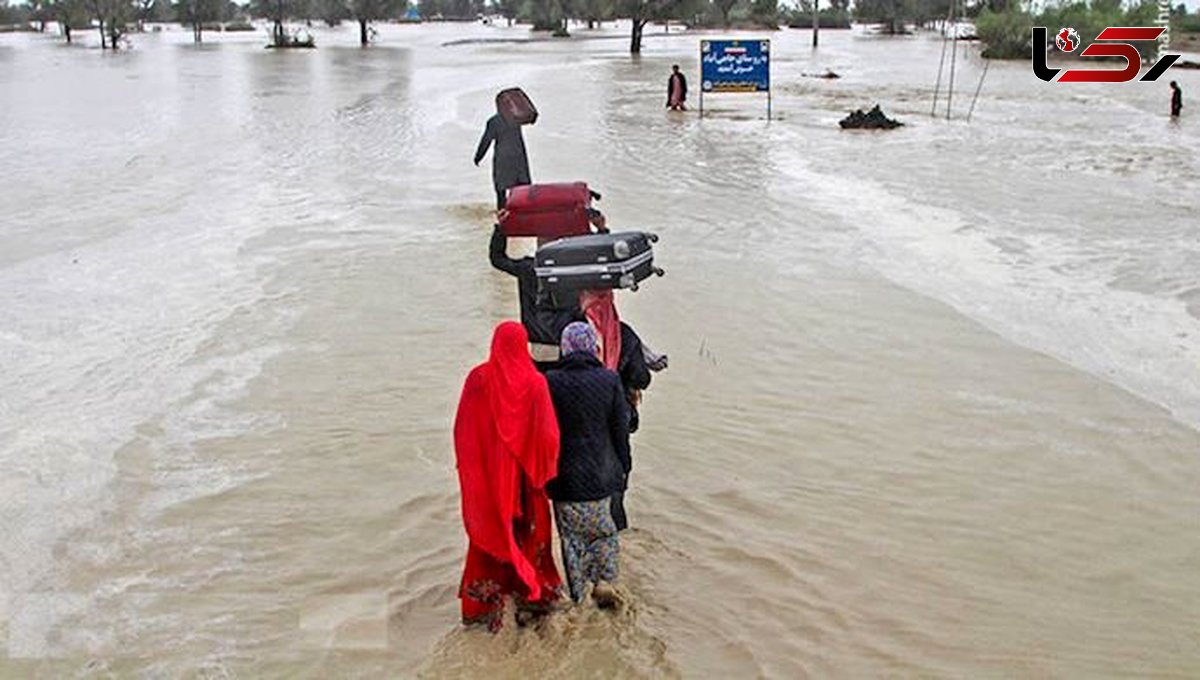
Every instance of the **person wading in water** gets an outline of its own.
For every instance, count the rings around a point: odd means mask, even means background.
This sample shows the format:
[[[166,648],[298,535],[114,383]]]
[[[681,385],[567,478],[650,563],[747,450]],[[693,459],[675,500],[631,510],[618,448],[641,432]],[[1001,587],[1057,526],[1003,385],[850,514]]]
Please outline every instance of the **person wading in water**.
[[[557,526],[561,539],[564,564],[571,596],[577,603],[582,600],[589,586],[598,605],[605,608],[620,605],[620,598],[613,586],[618,577],[619,538],[611,507],[611,497],[622,489],[631,466],[628,424],[629,412],[620,378],[601,364],[595,331],[586,322],[574,322],[564,329],[561,341],[563,357],[558,367],[545,374],[561,435],[557,475],[546,487],[553,501]]]
[[[667,107],[674,111],[686,111],[687,82],[678,65],[673,65],[673,70],[668,82],[668,96]]]
[[[504,208],[506,201],[506,192],[510,187],[531,184],[529,164],[521,126],[508,123],[498,112],[488,120],[474,157],[474,162],[477,167],[487,153],[490,146],[494,143],[492,174],[498,209]]]
[[[462,514],[469,544],[460,590],[462,620],[467,624],[486,624],[492,632],[500,629],[505,599],[511,595],[517,599],[519,622],[552,609],[563,583],[552,558],[550,505],[545,488],[556,473],[559,460],[559,428],[546,379],[536,371],[527,349],[528,336],[521,324],[508,320],[495,328],[489,360],[472,369],[463,388],[454,425],[454,443],[461,494]]]

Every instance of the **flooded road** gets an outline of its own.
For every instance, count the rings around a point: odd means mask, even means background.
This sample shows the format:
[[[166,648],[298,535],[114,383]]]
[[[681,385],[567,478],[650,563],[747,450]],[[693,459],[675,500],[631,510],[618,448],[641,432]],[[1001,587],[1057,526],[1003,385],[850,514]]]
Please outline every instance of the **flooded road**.
[[[318,33],[317,51],[263,51],[261,35],[220,35],[198,50],[184,31],[134,37],[136,50],[112,56],[34,36],[0,36],[0,501],[0,675],[49,677],[678,676],[1193,676],[1200,672],[1200,466],[1200,256],[1196,228],[1200,125],[1166,121],[1166,85],[1054,87],[1035,80],[1024,63],[992,64],[971,123],[959,92],[954,122],[928,118],[941,43],[927,36],[892,40],[828,31],[814,56],[807,31],[774,34],[775,120],[767,124],[762,98],[725,96],[706,101],[712,118],[663,112],[665,80],[672,62],[695,74],[698,36],[651,36],[641,59],[630,60],[622,31],[578,32],[573,42],[470,42],[528,37],[526,30],[470,26],[381,27],[381,45],[360,51],[353,28]],[[508,628],[495,637],[460,629],[455,595],[465,550],[449,429],[463,378],[485,355],[493,324],[517,314],[514,282],[488,267],[490,177],[469,162],[496,89],[517,84],[532,94],[542,118],[525,134],[535,181],[586,179],[601,191],[611,226],[656,231],[663,277],[618,298],[622,314],[672,363],[647,393],[635,455],[621,568],[633,605],[618,618],[585,609],[557,617],[540,632]],[[840,132],[837,119],[877,102],[909,125],[888,135]],[[962,89],[973,89],[981,67],[974,55],[959,62]],[[1194,72],[1171,72],[1187,92],[1200,91]],[[831,67],[841,80],[807,78]]]

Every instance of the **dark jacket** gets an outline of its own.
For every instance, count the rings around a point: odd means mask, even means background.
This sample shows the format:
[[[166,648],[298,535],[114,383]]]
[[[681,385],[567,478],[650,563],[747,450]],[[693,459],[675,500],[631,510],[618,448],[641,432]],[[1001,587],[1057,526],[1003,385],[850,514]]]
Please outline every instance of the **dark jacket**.
[[[1180,114],[1182,107],[1182,95],[1181,88],[1177,87],[1173,89],[1171,107],[1172,115],[1177,116]]]
[[[507,240],[498,225],[494,228],[489,247],[489,255],[492,266],[517,278],[521,320],[531,342],[558,346],[563,328],[572,322],[586,320],[575,296],[569,301],[557,301],[541,291],[537,280],[534,257],[509,258],[506,252]]]
[[[493,155],[493,180],[497,193],[514,186],[531,184],[527,154],[520,126],[510,125],[498,114],[491,117],[487,123],[473,160],[477,165],[487,153],[489,146],[495,144]]]
[[[623,388],[617,375],[603,366],[597,357],[577,352],[563,358],[556,369],[549,371],[546,375],[560,430],[560,450],[557,477],[547,485],[548,496],[557,501],[574,502],[598,500],[624,489],[625,479],[631,467],[628,426],[628,408]]]
[[[651,373],[647,367],[640,338],[633,329],[624,322],[620,322],[621,338],[621,348],[618,364],[618,373],[622,381],[627,397],[633,390],[645,390],[651,384]],[[640,424],[640,418],[636,407],[629,400],[630,416],[630,433],[636,432]]]

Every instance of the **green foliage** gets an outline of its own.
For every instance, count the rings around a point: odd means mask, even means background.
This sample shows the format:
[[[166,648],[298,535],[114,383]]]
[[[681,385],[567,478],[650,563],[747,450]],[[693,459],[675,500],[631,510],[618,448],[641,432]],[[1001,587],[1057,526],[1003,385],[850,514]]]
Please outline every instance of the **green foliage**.
[[[851,15],[848,8],[849,0],[837,0],[832,7],[820,9],[819,14],[819,24],[820,28],[846,29],[851,28]],[[789,28],[806,29],[812,28],[813,8],[811,0],[801,0],[797,7],[784,11],[782,17]]]
[[[1030,47],[1031,29],[1034,20],[1032,16],[1022,11],[1014,9],[997,12],[985,8],[975,20],[976,33],[985,46],[982,55],[989,58],[1007,59],[1030,58]]]
[[[12,7],[5,1],[0,3],[0,25],[21,25],[25,24],[31,20],[29,8],[25,5]]]
[[[1175,14],[1171,21],[1171,32],[1200,32],[1200,12],[1197,13],[1192,15],[1180,14]]]
[[[207,23],[219,21],[226,18],[223,14],[227,8],[222,0],[179,0],[173,7],[175,21],[185,26],[190,27]]]
[[[856,0],[854,14],[859,22],[882,24],[886,33],[897,34],[906,32],[908,25],[926,26],[932,23],[946,18],[949,14],[950,0]]]
[[[53,21],[58,23],[66,39],[71,42],[71,29],[89,29],[91,17],[83,0],[53,0],[45,5]]]
[[[779,9],[778,0],[751,0],[749,11],[751,20],[756,24],[765,28],[774,29],[778,29],[781,14]]]
[[[467,19],[474,18],[484,11],[484,0],[419,0],[418,7],[421,16],[425,19],[441,18],[454,19]]]
[[[617,9],[615,0],[572,0],[568,6],[568,14],[570,18],[588,21],[590,26],[593,22],[614,20]]]
[[[1036,22],[1030,25],[1046,26],[1051,35],[1062,27],[1074,27],[1085,45],[1095,40],[1103,29],[1110,26],[1153,26],[1158,15],[1157,3],[1150,0],[1124,10],[1119,0],[1078,0],[1067,4],[1049,7],[1035,17]],[[1152,57],[1157,50],[1156,44],[1147,40],[1134,43],[1143,57]]]

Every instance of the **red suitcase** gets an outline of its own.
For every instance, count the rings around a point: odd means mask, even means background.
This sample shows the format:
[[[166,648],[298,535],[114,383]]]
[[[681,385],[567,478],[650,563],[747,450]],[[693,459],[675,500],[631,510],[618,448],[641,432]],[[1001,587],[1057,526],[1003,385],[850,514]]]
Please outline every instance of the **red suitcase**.
[[[507,216],[500,223],[502,232],[509,237],[527,236],[547,238],[558,238],[590,233],[588,214],[593,194],[585,182],[540,184],[516,186],[509,189],[506,206]]]
[[[527,95],[519,88],[511,88],[502,91],[496,95],[496,107],[499,114],[511,125],[519,126],[536,123],[538,116],[537,109]]]

